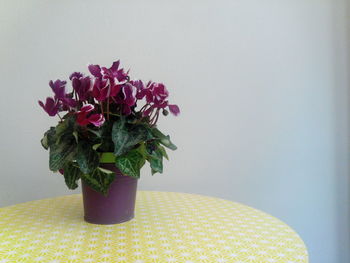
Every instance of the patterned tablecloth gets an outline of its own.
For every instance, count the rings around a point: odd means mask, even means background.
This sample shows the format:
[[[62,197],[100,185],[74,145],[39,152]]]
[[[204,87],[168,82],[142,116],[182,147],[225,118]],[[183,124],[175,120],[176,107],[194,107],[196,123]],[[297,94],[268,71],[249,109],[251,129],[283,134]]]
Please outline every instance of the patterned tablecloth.
[[[139,191],[137,195],[136,214],[135,218],[129,222],[117,225],[93,225],[83,221],[83,208],[81,195],[66,196],[29,202],[3,208],[0,208],[0,262],[123,262],[127,263],[156,262],[164,263],[169,262],[223,262],[250,263],[254,262],[265,263],[273,262],[296,263],[308,262],[307,252],[304,243],[292,229],[279,220],[265,213],[244,205],[225,200],[198,195],[168,192],[159,192]]]

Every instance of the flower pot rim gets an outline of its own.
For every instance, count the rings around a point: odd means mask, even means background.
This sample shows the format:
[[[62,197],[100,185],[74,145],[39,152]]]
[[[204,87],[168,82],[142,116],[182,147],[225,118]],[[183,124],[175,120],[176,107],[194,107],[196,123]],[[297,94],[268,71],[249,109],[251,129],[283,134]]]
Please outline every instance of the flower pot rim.
[[[100,163],[115,163],[115,154],[114,156],[113,152],[103,152],[100,157]]]

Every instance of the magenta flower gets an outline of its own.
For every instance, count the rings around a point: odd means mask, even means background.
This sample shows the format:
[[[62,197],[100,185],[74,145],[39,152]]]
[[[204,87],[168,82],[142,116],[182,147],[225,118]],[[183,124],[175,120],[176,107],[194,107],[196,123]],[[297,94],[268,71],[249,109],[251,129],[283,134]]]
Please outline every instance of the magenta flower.
[[[88,67],[88,69],[93,76],[97,78],[102,78],[101,69],[102,68],[98,65],[94,65],[90,64]]]
[[[49,116],[55,116],[58,112],[60,107],[60,103],[59,100],[56,100],[50,97],[47,97],[45,104],[41,101],[39,100],[38,102],[41,107],[47,112]]]
[[[164,84],[158,83],[149,82],[145,88],[142,83],[143,82],[135,81],[133,83],[137,88],[138,92],[136,97],[141,99],[145,97],[147,102],[150,106],[145,110],[143,112],[143,116],[150,116],[156,109],[156,115],[158,115],[160,109],[168,108],[171,113],[176,116],[181,112],[178,106],[174,104],[169,104],[167,99],[169,95],[169,93]]]
[[[62,81],[58,79],[54,82],[51,80],[49,83],[49,85],[53,91],[55,95],[54,98],[57,100],[61,101],[62,103],[63,108],[66,109],[70,107],[75,107],[76,105],[76,101],[73,99],[72,99],[70,94],[66,94],[65,87],[65,86],[67,82],[66,81]]]
[[[154,103],[156,107],[161,105],[164,104],[165,101],[169,95],[169,93],[166,88],[164,84],[160,83],[154,83],[153,88],[152,86],[153,102]]]
[[[98,101],[104,101],[108,96],[108,94],[110,92],[109,87],[108,81],[100,78],[96,78],[93,85],[92,92],[92,96]]]
[[[179,109],[178,105],[172,104],[174,105],[168,105],[169,110],[172,114],[176,116],[180,113],[180,109]]]
[[[157,122],[160,112],[166,116],[169,112],[176,116],[180,113],[179,107],[174,104],[170,104],[168,99],[169,93],[166,87],[163,83],[158,83],[150,81],[146,84],[140,80],[130,80],[129,73],[122,68],[119,60],[114,62],[110,67],[103,67],[97,64],[92,64],[88,65],[88,69],[91,75],[87,76],[79,72],[73,72],[69,77],[72,83],[73,92],[66,92],[66,81],[58,79],[55,81],[50,81],[49,84],[54,94],[52,98],[47,98],[45,103],[39,100],[39,105],[51,116],[55,116],[58,112],[67,111],[77,117],[77,123],[83,126],[91,124],[98,126],[102,125],[105,120],[103,114],[93,113],[96,106],[101,107],[102,113],[105,111],[107,120],[114,120],[113,115],[119,115],[121,110],[121,115],[129,115],[133,113],[138,117],[140,116],[149,117],[145,119],[151,126]],[[146,100],[145,105],[136,112],[136,105],[139,105],[138,100]],[[91,103],[84,106],[78,111],[81,106],[87,103]]]
[[[129,82],[132,84],[135,88],[136,86],[137,91],[136,98],[140,100],[144,98],[145,96],[147,102],[151,101],[153,96],[152,97],[152,92],[150,88],[148,87],[152,84],[151,83],[150,81],[147,85],[147,87],[145,87],[143,82],[140,80],[134,80]]]
[[[69,77],[70,81],[71,80],[74,78],[78,78],[79,79],[83,77],[83,74],[79,72],[73,72]]]
[[[124,72],[124,69],[119,69],[120,61],[115,61],[110,68],[102,67],[102,68],[98,65],[89,65],[89,70],[91,74],[95,77],[95,80],[92,91],[92,94],[95,99],[99,101],[103,101],[107,98],[116,96],[120,91],[122,85],[117,83],[128,79],[127,73]]]
[[[126,84],[122,86],[121,91],[122,91],[120,95],[116,98],[116,102],[121,105],[122,105],[123,113],[124,115],[128,115],[131,114],[131,108],[135,106],[136,104],[137,99],[136,97],[137,91],[136,87],[135,87],[129,83],[126,83]]]
[[[124,70],[123,68],[119,69],[120,62],[119,60],[115,62],[114,61],[110,68],[102,67],[103,77],[106,78],[110,79],[113,84],[114,84],[114,79],[116,79],[120,82],[124,81],[128,79],[128,72],[124,72]]]
[[[54,82],[51,80],[50,79],[49,85],[53,91],[56,99],[64,99],[66,95],[65,89],[66,81],[62,81],[58,79]]]
[[[82,77],[84,76],[80,73],[76,72],[70,76],[71,81],[72,79],[72,84],[73,88],[78,95],[80,101],[86,101],[90,96],[91,86],[91,82],[90,77]]]
[[[85,104],[81,109],[81,110],[76,113],[77,115],[77,120],[76,118],[77,123],[81,126],[85,126],[89,124],[93,124],[94,126],[98,127],[102,126],[105,120],[104,116],[101,114],[91,114],[91,113],[95,108],[94,106],[90,104]]]

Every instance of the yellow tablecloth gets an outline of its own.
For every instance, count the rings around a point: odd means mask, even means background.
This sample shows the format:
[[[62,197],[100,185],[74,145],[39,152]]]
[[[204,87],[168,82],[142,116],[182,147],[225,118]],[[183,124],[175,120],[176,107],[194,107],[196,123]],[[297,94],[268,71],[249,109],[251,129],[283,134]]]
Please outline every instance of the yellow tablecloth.
[[[146,262],[187,262],[223,262],[250,263],[254,262],[265,263],[273,262],[296,263],[308,262],[307,252],[303,242],[295,232],[281,221],[267,214],[244,205],[225,200],[198,195],[168,192],[159,192],[139,191],[137,195],[136,216],[132,221],[117,225],[93,225],[83,221],[82,195],[73,195],[35,201],[20,204],[0,209],[0,262],[114,262],[137,263]]]

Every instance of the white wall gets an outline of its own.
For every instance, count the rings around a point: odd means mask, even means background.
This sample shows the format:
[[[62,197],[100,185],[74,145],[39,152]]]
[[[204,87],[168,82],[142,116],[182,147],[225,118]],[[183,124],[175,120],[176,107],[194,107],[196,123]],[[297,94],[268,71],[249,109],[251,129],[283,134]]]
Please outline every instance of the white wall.
[[[67,190],[60,175],[52,175],[48,169],[48,153],[41,148],[39,141],[44,131],[57,121],[46,116],[36,102],[49,95],[48,80],[67,77],[74,70],[85,70],[88,62],[108,65],[119,57],[125,66],[131,68],[132,76],[166,82],[174,101],[181,106],[182,114],[177,118],[169,117],[160,121],[160,127],[170,133],[180,149],[170,155],[172,161],[166,164],[165,174],[151,177],[148,169],[144,169],[142,178],[139,183],[141,189],[199,193],[238,201],[266,211],[286,222],[300,234],[309,249],[311,262],[324,263],[349,262],[349,216],[348,141],[349,129],[347,112],[349,43],[345,30],[346,15],[345,0],[269,0],[155,1],[9,1],[0,0],[0,55],[1,93],[0,98],[1,144],[0,161],[1,167],[0,206],[36,199],[73,193]]]

